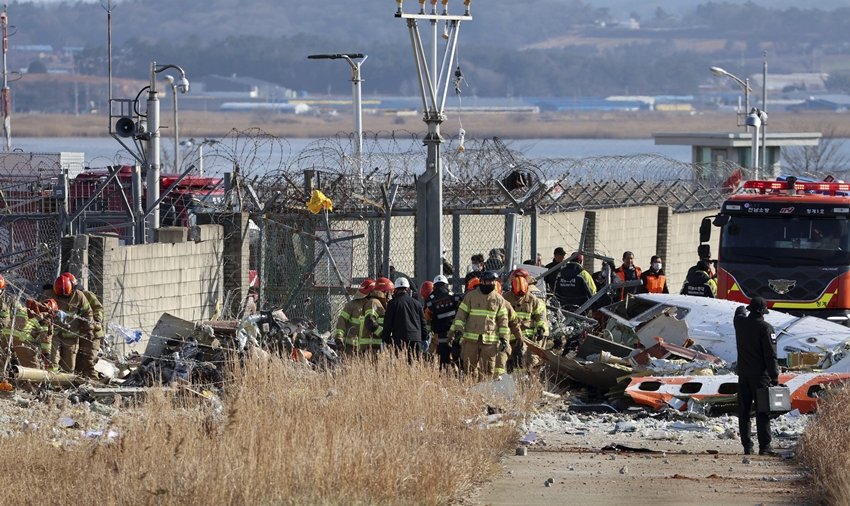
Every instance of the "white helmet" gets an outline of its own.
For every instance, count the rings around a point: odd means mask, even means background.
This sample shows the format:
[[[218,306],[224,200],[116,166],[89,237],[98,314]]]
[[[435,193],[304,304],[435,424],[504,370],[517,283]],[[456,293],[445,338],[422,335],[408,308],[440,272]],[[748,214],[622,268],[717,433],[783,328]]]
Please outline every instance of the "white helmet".
[[[439,283],[449,284],[448,283],[448,279],[443,275],[438,275],[433,279],[432,283],[435,285]]]
[[[409,282],[406,278],[402,277],[395,280],[394,287],[395,289],[404,288],[410,288],[410,286]]]

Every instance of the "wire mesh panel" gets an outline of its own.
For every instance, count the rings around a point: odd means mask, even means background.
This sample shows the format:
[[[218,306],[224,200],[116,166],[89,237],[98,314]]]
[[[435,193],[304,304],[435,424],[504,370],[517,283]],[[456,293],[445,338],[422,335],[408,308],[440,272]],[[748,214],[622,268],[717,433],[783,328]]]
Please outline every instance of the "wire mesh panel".
[[[34,290],[43,283],[52,281],[55,275],[55,266],[61,232],[55,216],[51,215],[31,215],[13,220],[0,222],[0,255],[3,255],[0,265],[6,270],[3,274],[7,279],[26,285]]]

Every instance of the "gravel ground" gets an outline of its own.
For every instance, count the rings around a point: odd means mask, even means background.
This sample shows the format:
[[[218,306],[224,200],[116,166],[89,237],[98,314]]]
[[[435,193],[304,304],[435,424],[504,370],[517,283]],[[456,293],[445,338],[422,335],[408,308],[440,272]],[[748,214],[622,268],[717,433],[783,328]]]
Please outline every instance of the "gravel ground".
[[[526,435],[517,447],[525,447],[526,455],[505,457],[503,474],[460,502],[467,505],[574,504],[675,504],[692,505],[715,504],[806,504],[807,494],[803,477],[794,460],[794,445],[811,417],[793,412],[773,420],[774,444],[781,456],[744,456],[738,436],[738,418],[733,415],[706,417],[700,415],[684,418],[672,411],[633,410],[625,413],[587,414],[570,412],[568,400],[551,403],[527,421],[521,428]]]

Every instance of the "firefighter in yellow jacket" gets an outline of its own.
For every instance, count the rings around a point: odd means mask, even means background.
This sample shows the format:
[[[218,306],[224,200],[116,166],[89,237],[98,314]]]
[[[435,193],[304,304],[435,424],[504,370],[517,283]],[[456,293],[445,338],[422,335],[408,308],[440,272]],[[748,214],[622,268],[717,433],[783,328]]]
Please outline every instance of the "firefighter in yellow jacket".
[[[56,301],[58,306],[57,317],[54,321],[54,328],[53,345],[51,355],[51,362],[58,365],[61,370],[68,372],[74,372],[80,339],[92,340],[92,311],[89,303],[85,296],[78,290],[76,290],[72,278],[64,274],[56,278],[53,285],[52,298]],[[42,302],[51,297],[48,291],[44,293]]]
[[[543,342],[548,334],[545,303],[531,291],[531,284],[533,280],[525,269],[518,269],[513,273],[511,283],[512,287],[511,291],[505,294],[505,299],[515,308],[519,328],[524,339],[537,342],[542,346]],[[516,367],[522,369],[535,366],[540,363],[540,358],[529,350],[527,346],[522,346],[522,351],[514,349],[513,358]]]
[[[381,329],[379,323],[381,305],[378,300],[368,296],[374,291],[376,284],[375,280],[367,279],[361,285],[350,301],[345,305],[338,319],[335,337],[335,341],[339,344],[344,344],[344,350],[347,355],[362,351],[380,349],[382,340],[375,334],[379,334]]]
[[[502,293],[502,286],[500,281],[495,281],[496,291],[504,299],[504,303],[507,310],[508,322],[510,337],[510,341],[500,341],[497,350],[496,362],[494,372],[497,376],[510,371],[508,365],[511,356],[515,349],[520,351],[523,349],[521,336],[522,336],[517,313],[514,308]]]
[[[13,352],[20,364],[26,367],[34,367],[37,362],[38,353],[33,334],[33,323],[30,318],[26,307],[14,297],[7,293],[5,277],[0,276],[0,376],[2,376]]]
[[[458,308],[456,320],[452,328],[455,340],[460,340],[462,348],[461,357],[464,371],[468,374],[475,374],[479,380],[492,377],[495,370],[498,348],[507,346],[509,327],[507,304],[502,296],[495,291],[497,276],[494,272],[487,271],[480,278],[481,282],[477,288],[467,293]]]

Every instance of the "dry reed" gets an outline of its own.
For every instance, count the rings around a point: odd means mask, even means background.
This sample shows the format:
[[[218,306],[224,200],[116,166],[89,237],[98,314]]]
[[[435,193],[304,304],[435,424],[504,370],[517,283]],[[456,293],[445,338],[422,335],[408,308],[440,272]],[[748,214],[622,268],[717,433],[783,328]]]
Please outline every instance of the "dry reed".
[[[850,428],[850,387],[845,386],[834,390],[819,404],[817,415],[809,424],[799,442],[798,451],[802,464],[815,488],[816,498],[821,504],[850,506]]]
[[[0,488],[0,504],[61,504],[66,505],[169,504],[445,504],[498,471],[498,457],[516,443],[517,429],[507,413],[507,423],[483,424],[482,407],[496,404],[515,417],[531,408],[531,399],[539,398],[540,384],[523,382],[514,400],[482,398],[472,384],[441,372],[431,363],[412,364],[384,352],[377,360],[351,359],[333,373],[314,372],[278,359],[252,358],[235,367],[218,413],[215,404],[154,389],[141,408],[116,414],[106,429],[120,433],[114,443],[62,436],[66,441],[59,448],[55,436],[60,408],[36,430],[3,439],[0,456],[6,464],[5,487]]]

